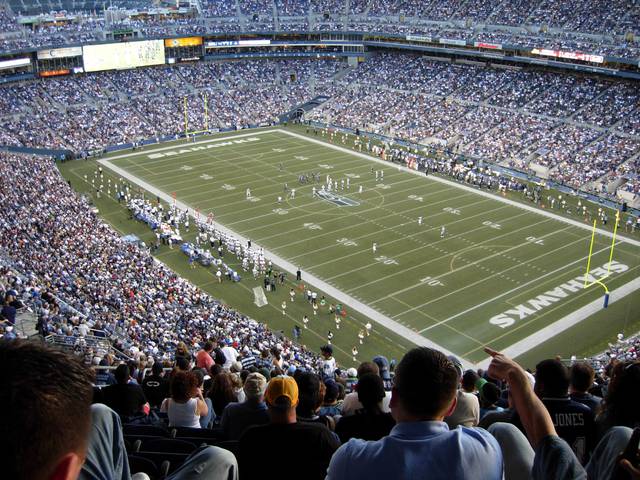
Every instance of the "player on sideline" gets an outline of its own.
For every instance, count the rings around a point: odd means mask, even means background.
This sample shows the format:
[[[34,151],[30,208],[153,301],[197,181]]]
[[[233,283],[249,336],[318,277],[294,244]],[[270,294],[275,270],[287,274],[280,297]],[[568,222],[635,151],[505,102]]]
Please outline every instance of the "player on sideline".
[[[251,199],[251,192],[250,188],[247,188],[246,191],[246,198],[247,200]]]
[[[286,311],[287,305],[286,301],[283,300],[281,304],[282,310],[282,314],[283,316],[286,315]]]
[[[366,336],[370,336],[370,335],[372,328],[372,324],[369,322],[368,322],[365,324]]]
[[[341,315],[336,315],[335,317],[336,329],[338,330],[340,329],[340,325],[342,320],[340,316]]]
[[[290,193],[290,197],[291,199],[295,199],[295,195],[296,191],[295,189],[291,189]]]
[[[372,246],[372,250],[373,254],[376,254],[377,250],[377,243],[374,242]]]
[[[309,319],[307,315],[304,315],[302,320],[304,329],[308,329],[308,327],[307,325],[309,321]]]
[[[357,361],[356,356],[357,358],[358,352],[356,346],[353,346],[352,349],[352,359],[355,363]]]
[[[447,227],[443,226],[441,228],[440,234],[440,238],[444,238],[446,234],[446,228]]]
[[[328,345],[331,345],[331,340],[332,340],[334,335],[333,335],[332,331],[329,330],[327,334],[327,341]]]
[[[365,338],[365,333],[364,329],[360,329],[358,333],[358,337],[360,345],[361,344],[363,344],[364,336]]]
[[[294,288],[290,288],[290,292],[289,293],[290,297],[290,301],[293,302],[294,302],[295,295],[295,291]]]

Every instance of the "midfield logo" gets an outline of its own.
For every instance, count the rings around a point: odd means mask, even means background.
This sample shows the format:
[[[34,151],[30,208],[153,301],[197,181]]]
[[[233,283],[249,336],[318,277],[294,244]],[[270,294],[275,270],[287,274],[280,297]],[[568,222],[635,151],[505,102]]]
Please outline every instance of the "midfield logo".
[[[317,192],[318,196],[326,200],[339,206],[358,206],[361,204],[356,201],[349,198],[338,195],[331,192],[321,190]]]

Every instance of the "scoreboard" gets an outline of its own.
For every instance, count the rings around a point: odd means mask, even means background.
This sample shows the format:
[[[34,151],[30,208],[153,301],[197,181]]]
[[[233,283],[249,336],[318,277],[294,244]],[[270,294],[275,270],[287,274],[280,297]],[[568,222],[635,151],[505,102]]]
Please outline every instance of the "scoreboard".
[[[145,66],[165,64],[165,57],[164,44],[163,40],[149,40],[143,41],[91,45],[83,46],[83,62],[85,72],[92,72],[108,70],[128,69]]]

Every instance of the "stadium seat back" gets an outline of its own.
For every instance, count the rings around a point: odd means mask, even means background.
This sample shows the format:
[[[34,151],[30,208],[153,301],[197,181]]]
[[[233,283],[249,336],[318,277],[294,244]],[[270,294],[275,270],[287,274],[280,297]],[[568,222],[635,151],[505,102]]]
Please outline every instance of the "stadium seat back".
[[[163,462],[158,466],[154,460],[138,455],[133,455],[128,455],[128,460],[131,474],[140,473],[145,473],[153,480],[161,480],[168,474],[169,468],[169,462]]]
[[[220,440],[224,438],[223,430],[217,429],[187,428],[186,427],[173,427],[172,433],[174,438],[184,438],[182,437],[195,438],[214,439]]]
[[[169,431],[163,428],[156,426],[150,425],[128,424],[123,424],[123,431],[124,435],[129,436],[135,436],[158,437],[163,437],[167,438],[171,436]]]
[[[181,439],[161,438],[154,438],[154,439],[143,440],[140,450],[148,452],[156,452],[177,453],[190,454],[198,447],[198,443],[194,444],[193,442],[187,441]]]

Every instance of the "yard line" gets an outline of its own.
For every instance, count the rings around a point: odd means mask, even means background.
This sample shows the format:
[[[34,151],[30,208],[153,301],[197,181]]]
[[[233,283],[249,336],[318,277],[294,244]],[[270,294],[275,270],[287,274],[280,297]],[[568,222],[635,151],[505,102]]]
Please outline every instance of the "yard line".
[[[375,220],[380,220],[396,216],[403,216],[401,213],[379,205],[375,205],[371,207],[352,214],[359,216],[369,212],[380,210],[388,210],[390,213],[376,218]],[[341,218],[337,215],[333,215],[333,218],[329,218],[325,220],[319,220],[314,222],[321,226]],[[386,207],[404,203],[408,200],[404,197],[403,199],[385,204]],[[318,235],[313,238],[317,238],[340,231],[345,229],[343,228],[336,230],[332,230]],[[308,212],[304,217],[311,215],[316,216],[320,214],[328,214],[328,212]],[[409,212],[424,208],[424,205],[420,205],[416,207],[404,211]],[[306,239],[283,245],[283,247],[288,246],[307,241]],[[400,194],[412,191],[412,188],[401,190],[394,192]],[[451,201],[451,198],[447,198],[443,200],[429,205],[433,205]],[[368,204],[373,202],[373,200],[363,200],[362,204]],[[293,209],[303,210],[307,212],[299,206],[294,206]],[[434,194],[446,192],[446,190],[430,193]],[[353,228],[353,225],[351,225],[345,228]],[[410,220],[415,223],[415,218]],[[465,208],[469,205],[466,205],[460,208]],[[282,233],[274,235],[275,236],[282,235],[280,234]]]
[[[582,262],[590,256],[588,255],[583,257],[536,278],[514,288],[506,292],[504,292],[492,298],[465,310],[424,329],[420,330],[420,334],[438,326],[446,323],[487,304],[495,301],[503,297],[541,280],[542,279],[559,272],[577,263]],[[593,253],[592,255],[596,255],[612,247],[607,246]],[[565,246],[569,246],[579,241],[578,239],[577,241]],[[616,245],[620,243],[616,241]]]
[[[357,240],[395,228],[417,223],[413,218],[411,221],[402,223],[394,226],[356,237],[350,238],[350,240]],[[338,229],[331,230],[313,237],[314,240],[321,237],[329,235],[334,235],[339,232],[353,228],[350,224],[349,226]],[[282,245],[278,248],[285,248],[297,244],[309,241],[308,239],[304,239]],[[325,246],[314,250],[313,253],[315,253],[336,247],[333,243]],[[401,216],[396,211],[387,215],[378,218],[375,220],[381,220],[396,216]],[[442,215],[447,215],[449,212],[440,211],[440,212],[429,217],[429,219]],[[428,206],[431,206],[450,201],[450,199],[446,199],[441,201],[432,203]],[[405,213],[424,208],[424,206],[419,206],[405,211]],[[308,255],[307,253],[290,258],[295,258]],[[329,220],[322,222],[314,222],[320,225],[329,221]],[[471,205],[465,205],[457,208],[466,208]],[[457,223],[459,221],[455,221],[448,224],[450,225]],[[412,234],[404,238],[409,238],[416,234],[414,234]],[[271,238],[281,234],[277,234],[267,238]],[[426,232],[424,231],[416,233],[417,234]],[[366,210],[360,213],[366,212],[371,210]],[[479,204],[476,201],[474,205]],[[395,202],[390,205],[397,203]]]
[[[229,225],[233,225],[269,215],[273,215],[273,211],[268,213],[254,217],[250,217],[227,224]],[[256,209],[260,209],[264,208],[264,204],[255,203],[257,205],[243,209],[243,212],[248,212]],[[313,201],[300,205],[302,206],[293,206],[292,209],[299,209],[302,207],[306,207],[317,203],[317,201]],[[401,183],[410,182],[414,180],[410,178],[395,182],[393,185],[398,185]],[[202,209],[203,214],[220,207],[216,206]],[[412,186],[411,188],[390,193],[397,194],[406,192],[416,188]],[[281,185],[280,182],[267,178],[264,179],[275,185]],[[389,204],[393,205],[397,203],[401,203],[407,200],[403,199]],[[376,209],[381,207],[377,206],[364,211],[368,211]],[[224,217],[224,213],[218,215]],[[345,169],[345,171],[351,170],[353,169]],[[263,228],[262,226],[255,229]],[[184,197],[179,197],[184,200]]]
[[[515,265],[474,282],[440,296],[431,300],[416,308],[420,308],[436,302],[472,287],[485,282],[489,279],[503,275],[509,271],[522,266],[522,263],[519,262]],[[527,264],[568,247],[583,240],[581,238],[569,244],[565,244],[553,250],[537,256],[525,262]],[[417,313],[425,316],[423,310],[417,310]],[[556,232],[552,232],[546,236],[565,230],[571,226],[569,226],[564,229]],[[402,315],[413,310],[408,310],[398,315]],[[394,296],[394,300],[399,301]],[[441,277],[435,277],[436,279]]]
[[[501,197],[498,195],[455,182],[436,175],[430,175],[432,180],[464,190],[474,192],[481,196],[493,199],[500,202],[566,223],[591,232],[593,227],[576,220],[566,218],[560,215],[509,199]],[[324,143],[324,142],[285,130],[282,133],[299,138],[305,139],[312,143],[321,144],[339,151],[349,152],[356,156],[388,166],[390,162],[359,152],[352,151],[346,148]],[[618,232],[617,237],[621,242],[628,243],[640,247],[640,241],[629,238]],[[401,170],[420,176],[424,176],[424,173],[402,166],[398,166]],[[597,232],[609,238],[613,238],[613,233],[603,229],[597,228]]]
[[[481,225],[480,227],[470,230],[465,231],[465,232],[432,242],[424,244],[411,250],[406,250],[398,254],[394,255],[394,258],[399,258],[412,253],[423,248],[432,246],[445,241],[459,237],[463,239],[466,234],[491,227]],[[328,278],[330,281],[340,277],[365,269],[378,264],[378,261],[365,265]],[[357,254],[362,254],[364,251],[359,251],[342,257],[313,266],[312,269],[331,263],[335,261],[350,257]],[[420,264],[403,270],[402,273],[424,266],[424,264]],[[526,214],[524,213],[519,214],[500,221],[504,222]],[[404,238],[400,238],[389,242],[385,242],[385,247],[398,241],[404,240]],[[517,230],[507,233],[510,234],[525,228],[528,228],[532,225],[529,225]],[[381,277],[378,281],[382,281],[393,275],[388,275],[385,277]],[[487,214],[487,212],[481,212],[473,217]],[[443,257],[439,257],[436,259],[432,259],[425,263],[429,263],[432,261],[441,259]],[[433,227],[428,230],[437,230],[437,227]],[[499,207],[493,211],[496,211],[504,207]],[[499,238],[502,236],[494,237],[495,238]],[[401,273],[400,271],[395,274]]]
[[[243,190],[245,185],[251,185],[244,183],[237,187],[238,192],[234,194],[224,195],[219,195],[217,198],[218,201],[223,201],[226,196],[242,194],[243,196],[243,201],[246,202]],[[255,188],[251,187],[252,194],[259,198],[265,198],[261,193],[262,190],[268,188],[272,191],[273,186],[268,187],[259,187]],[[300,197],[305,197],[304,189],[307,189],[315,184],[308,184],[301,187],[296,186],[296,191],[300,190]],[[259,208],[265,204],[263,203],[256,202],[256,205],[243,209],[244,212]],[[269,181],[274,185],[283,185],[279,182],[262,176],[262,179]],[[405,190],[400,190],[391,193],[398,194],[408,192],[417,187],[412,187]],[[291,209],[300,209],[300,206],[287,203],[286,206]],[[190,198],[194,198],[196,194],[192,195],[181,195],[180,198],[184,200]],[[357,193],[355,189],[349,192],[353,195],[344,195],[346,197],[350,198]],[[400,201],[390,203],[389,205],[394,205],[397,203],[406,202],[406,197]],[[411,181],[410,179],[397,182],[392,185],[395,185]],[[221,208],[220,206],[206,208],[205,210],[211,210],[215,208]],[[268,194],[276,196],[280,191],[274,192]],[[232,205],[226,202],[222,207],[223,208]],[[360,203],[369,203],[366,199]],[[198,196],[202,195],[202,192],[198,192]],[[239,201],[237,202],[232,202],[235,204],[243,202]],[[440,193],[447,190],[439,190]],[[304,204],[305,207],[311,204]],[[382,207],[374,207],[378,209]],[[315,204],[319,204],[316,201]],[[219,215],[225,215],[223,213]],[[264,203],[270,202],[268,201]]]
[[[458,253],[460,252],[450,252],[445,255],[445,257],[439,257],[417,265],[403,271],[388,275],[382,279],[378,279],[359,286],[353,289],[347,290],[349,292],[357,290],[365,286],[370,285],[397,275],[403,274],[410,270],[417,268],[421,268],[428,264]],[[483,259],[476,261],[454,270],[432,278],[433,280],[437,280],[460,270],[476,264],[487,259],[497,256],[502,256],[507,252],[515,248],[519,248],[529,243],[527,242],[497,253]],[[370,303],[374,304],[389,298],[394,298],[394,296],[425,285],[422,284],[414,284],[380,298]],[[497,237],[474,244],[477,245],[481,245],[488,242],[491,242],[503,237],[527,228],[531,228],[531,224]],[[558,232],[559,232],[564,230],[554,231],[540,238],[544,238]],[[438,298],[439,299],[448,296],[448,294]],[[543,220],[537,224],[542,223],[547,220]],[[505,273],[502,270],[499,275]],[[523,263],[526,264],[531,261],[528,261]],[[522,261],[519,265],[523,265]],[[506,206],[501,207],[506,209]]]

